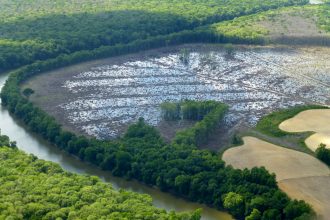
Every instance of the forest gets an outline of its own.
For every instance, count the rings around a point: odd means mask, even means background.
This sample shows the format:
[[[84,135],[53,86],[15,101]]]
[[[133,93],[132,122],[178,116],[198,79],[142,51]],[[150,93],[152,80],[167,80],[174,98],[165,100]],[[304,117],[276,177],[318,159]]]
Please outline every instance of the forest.
[[[106,1],[84,1],[84,5],[77,1],[43,1],[39,0],[27,1],[16,1],[0,0],[0,70],[10,69],[31,63],[37,60],[43,60],[78,51],[95,49],[104,46],[118,46],[136,41],[145,40],[151,37],[162,36],[186,30],[192,30],[197,27],[233,18],[266,10],[285,6],[306,4],[308,0],[281,0],[277,1],[265,0],[240,0],[224,1],[206,0],[171,1],[141,0],[137,1],[129,0],[120,1],[116,0]]]
[[[170,219],[195,220],[200,219],[199,209],[193,213],[183,213],[179,214],[156,208],[152,205],[152,200],[148,195],[122,190],[114,190],[110,184],[104,183],[97,177],[93,176],[79,175],[64,171],[60,166],[54,163],[41,160],[32,155],[28,155],[14,147],[5,147],[10,145],[9,138],[5,136],[0,136],[0,176],[0,219],[109,219]]]

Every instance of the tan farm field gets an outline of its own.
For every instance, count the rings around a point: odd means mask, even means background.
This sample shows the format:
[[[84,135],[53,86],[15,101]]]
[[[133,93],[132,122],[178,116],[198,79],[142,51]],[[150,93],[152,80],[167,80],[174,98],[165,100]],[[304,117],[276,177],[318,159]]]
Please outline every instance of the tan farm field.
[[[294,117],[290,119],[283,121],[279,126],[280,129],[289,132],[300,132],[311,131],[316,132],[304,141],[311,150],[315,151],[320,144],[321,143],[326,144],[327,148],[330,148],[330,109],[317,109],[315,110],[307,110],[302,112],[298,114]]]
[[[240,169],[264,166],[268,170],[276,174],[276,178],[279,183],[279,187],[291,197],[297,199],[303,199],[310,204],[311,204],[319,216],[320,219],[326,219],[326,216],[330,216],[330,196],[326,196],[329,194],[330,170],[326,165],[310,155],[300,152],[278,146],[253,137],[243,137],[244,145],[232,148],[224,152],[222,159],[228,164]]]

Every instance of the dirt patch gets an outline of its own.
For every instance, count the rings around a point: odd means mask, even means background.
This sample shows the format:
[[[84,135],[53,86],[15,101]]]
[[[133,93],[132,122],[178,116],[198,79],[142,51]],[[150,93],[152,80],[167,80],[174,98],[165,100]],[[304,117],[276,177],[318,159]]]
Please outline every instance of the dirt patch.
[[[298,114],[294,117],[283,122],[279,126],[280,129],[289,132],[299,132],[312,131],[317,133],[312,135],[305,140],[306,145],[312,150],[315,151],[320,143],[326,144],[327,147],[330,148],[330,109],[319,109],[315,110],[310,110],[304,111]]]
[[[319,215],[319,219],[323,219],[325,220],[329,219],[330,213],[330,192],[329,188],[330,184],[330,176],[314,176],[310,177],[306,177],[294,179],[290,179],[279,181],[278,186],[284,191],[292,198],[307,201],[314,209]]]
[[[318,27],[317,24],[318,17],[313,13],[310,8],[301,9],[295,8],[295,10],[281,11],[280,13],[271,15],[265,20],[255,23],[268,31],[268,36],[272,43],[273,42],[289,44],[297,44],[306,43],[311,45],[318,44],[325,45],[330,42],[330,34],[323,30]]]
[[[241,169],[265,166],[267,170],[276,174],[277,180],[305,177],[312,176],[329,175],[330,171],[327,166],[322,163],[317,159],[307,154],[278,146],[253,137],[243,137],[244,145],[232,148],[225,151],[222,158],[227,163]]]
[[[184,129],[191,127],[197,122],[193,121],[181,120],[183,121],[161,121],[157,126],[157,128],[160,132],[162,136],[163,137],[164,137],[167,142],[170,142],[174,137],[176,133],[177,132]]]
[[[326,219],[329,213],[330,196],[329,195],[330,171],[328,167],[312,156],[307,154],[278,146],[253,137],[243,137],[244,145],[232,148],[224,152],[222,159],[228,164],[240,169],[264,166],[268,170],[276,174],[276,178],[279,183],[279,187],[291,197],[297,199],[303,199],[307,202],[312,205],[316,212],[320,215],[320,219]]]
[[[319,29],[316,24],[316,18],[312,17],[307,18],[303,11],[301,12],[294,12],[299,15],[293,15],[289,13],[291,12],[286,13],[282,13],[273,17],[271,20],[260,22],[260,24],[268,30],[269,30],[269,34],[271,38],[275,39],[279,37],[286,36],[308,37],[317,36],[329,36],[325,31]]]

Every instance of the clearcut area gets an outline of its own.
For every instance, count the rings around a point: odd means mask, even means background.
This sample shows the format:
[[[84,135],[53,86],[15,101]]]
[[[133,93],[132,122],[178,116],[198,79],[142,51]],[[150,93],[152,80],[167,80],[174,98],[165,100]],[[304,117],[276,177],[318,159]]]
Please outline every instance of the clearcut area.
[[[214,100],[224,102],[230,106],[230,110],[225,119],[225,132],[230,132],[232,128],[239,126],[254,126],[261,117],[275,110],[303,104],[330,104],[330,77],[329,72],[330,48],[293,48],[271,47],[242,47],[228,48],[217,45],[186,45],[174,48],[171,47],[125,56],[85,63],[54,71],[33,78],[22,86],[26,88],[32,88],[35,92],[30,98],[33,102],[54,116],[59,122],[72,131],[103,139],[114,138],[123,134],[129,124],[137,121],[139,117],[143,117],[149,124],[165,128],[170,126],[160,126],[161,118],[160,104],[165,101],[175,102],[186,99],[195,100]],[[182,129],[180,124],[173,129]]]

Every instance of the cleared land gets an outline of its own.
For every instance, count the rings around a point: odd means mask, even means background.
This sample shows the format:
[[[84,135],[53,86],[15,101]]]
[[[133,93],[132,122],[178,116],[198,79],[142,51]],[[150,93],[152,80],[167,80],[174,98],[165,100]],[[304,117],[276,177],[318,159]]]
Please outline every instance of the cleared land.
[[[303,199],[313,206],[318,214],[323,218],[329,215],[330,200],[329,191],[330,171],[328,167],[315,158],[307,154],[299,152],[272,144],[253,137],[243,137],[244,145],[230,149],[224,152],[222,159],[228,164],[230,164],[236,168],[251,168],[257,166],[263,166],[271,172],[274,172],[279,183],[280,188],[293,198],[299,199]]]
[[[230,56],[222,46],[209,45],[189,45],[176,48],[166,48],[159,50],[153,50],[137,54],[85,63],[52,72],[35,77],[22,86],[32,88],[36,92],[29,98],[35,103],[51,114],[62,124],[71,130],[100,138],[112,138],[122,134],[130,123],[134,122],[140,117],[144,117],[147,122],[153,125],[158,125],[161,120],[159,105],[165,101],[179,101],[184,99],[201,100],[215,100],[224,102],[230,106],[230,110],[225,119],[226,131],[238,124],[253,126],[264,115],[276,109],[284,108],[301,104],[330,104],[330,77],[329,72],[330,48],[307,48],[295,49],[263,47],[239,47]],[[182,49],[188,49],[188,63],[181,62]]]
[[[284,191],[292,198],[300,199],[306,201],[313,206],[314,210],[319,214],[320,214],[319,218],[325,220],[329,219],[330,213],[330,200],[329,202],[330,194],[329,186],[330,184],[330,176],[313,176],[311,177],[306,177],[294,179],[290,179],[284,180],[278,182],[279,187]]]
[[[306,145],[312,150],[315,151],[320,144],[321,143],[326,144],[327,147],[330,148],[330,109],[319,109],[317,110],[310,110],[304,111],[298,114],[294,117],[290,119],[283,121],[279,126],[279,128],[285,131],[290,132],[301,132],[312,131],[317,133],[312,135],[305,140]]]
[[[312,156],[305,153],[299,152],[272,144],[253,137],[243,137],[244,145],[232,148],[224,152],[223,157],[224,161],[240,169],[265,166],[267,170],[276,174],[276,178],[278,181],[286,179],[297,178],[312,176],[329,175],[330,171],[328,167]]]
[[[303,8],[298,8],[279,10],[264,20],[256,22],[255,25],[259,26],[267,30],[269,39],[273,42],[288,43],[288,42],[297,43],[304,42],[312,44],[315,43],[325,41],[326,39],[330,39],[330,35],[326,31],[321,29],[318,24],[319,19],[314,10],[318,9],[318,6],[310,6]]]
[[[216,33],[222,33],[228,37],[236,36],[248,40],[262,39],[266,43],[281,43],[289,45],[297,44],[314,45],[330,45],[329,20],[328,12],[330,7],[326,5],[308,5],[301,7],[290,7],[278,9],[238,18],[233,20],[210,25],[210,28]]]

